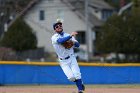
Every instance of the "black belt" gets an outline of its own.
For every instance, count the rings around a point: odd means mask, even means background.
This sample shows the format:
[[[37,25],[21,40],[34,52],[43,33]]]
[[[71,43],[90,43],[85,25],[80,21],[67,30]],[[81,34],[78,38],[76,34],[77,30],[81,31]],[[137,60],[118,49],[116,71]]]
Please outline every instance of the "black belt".
[[[60,60],[65,60],[70,58],[70,56],[68,56],[64,58],[60,58]]]

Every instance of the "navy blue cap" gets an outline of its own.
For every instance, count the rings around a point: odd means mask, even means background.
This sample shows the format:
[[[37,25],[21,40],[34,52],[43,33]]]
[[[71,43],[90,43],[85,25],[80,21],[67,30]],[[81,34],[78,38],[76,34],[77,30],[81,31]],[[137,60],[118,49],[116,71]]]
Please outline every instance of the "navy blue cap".
[[[55,31],[55,27],[59,24],[62,25],[62,22],[57,22],[53,24],[53,28]]]

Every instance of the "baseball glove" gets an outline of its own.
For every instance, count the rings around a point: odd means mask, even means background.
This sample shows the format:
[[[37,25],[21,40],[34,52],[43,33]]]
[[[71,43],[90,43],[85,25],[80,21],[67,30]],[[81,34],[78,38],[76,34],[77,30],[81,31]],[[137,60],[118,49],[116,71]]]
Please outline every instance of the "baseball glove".
[[[61,45],[67,49],[71,48],[74,44],[71,40],[69,40],[65,42]]]

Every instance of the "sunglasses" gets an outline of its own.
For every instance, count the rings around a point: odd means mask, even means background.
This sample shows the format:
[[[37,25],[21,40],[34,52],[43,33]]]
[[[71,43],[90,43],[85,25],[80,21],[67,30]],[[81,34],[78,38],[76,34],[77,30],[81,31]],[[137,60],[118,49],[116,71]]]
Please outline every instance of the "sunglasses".
[[[58,28],[63,26],[62,25],[58,25],[54,28]]]

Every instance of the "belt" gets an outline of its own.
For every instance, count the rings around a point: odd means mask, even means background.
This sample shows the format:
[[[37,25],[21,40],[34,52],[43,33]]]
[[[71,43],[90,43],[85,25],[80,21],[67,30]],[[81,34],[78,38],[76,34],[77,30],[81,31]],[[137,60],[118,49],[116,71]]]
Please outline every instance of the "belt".
[[[64,58],[60,58],[60,60],[65,60],[70,58],[70,56],[68,56]]]

